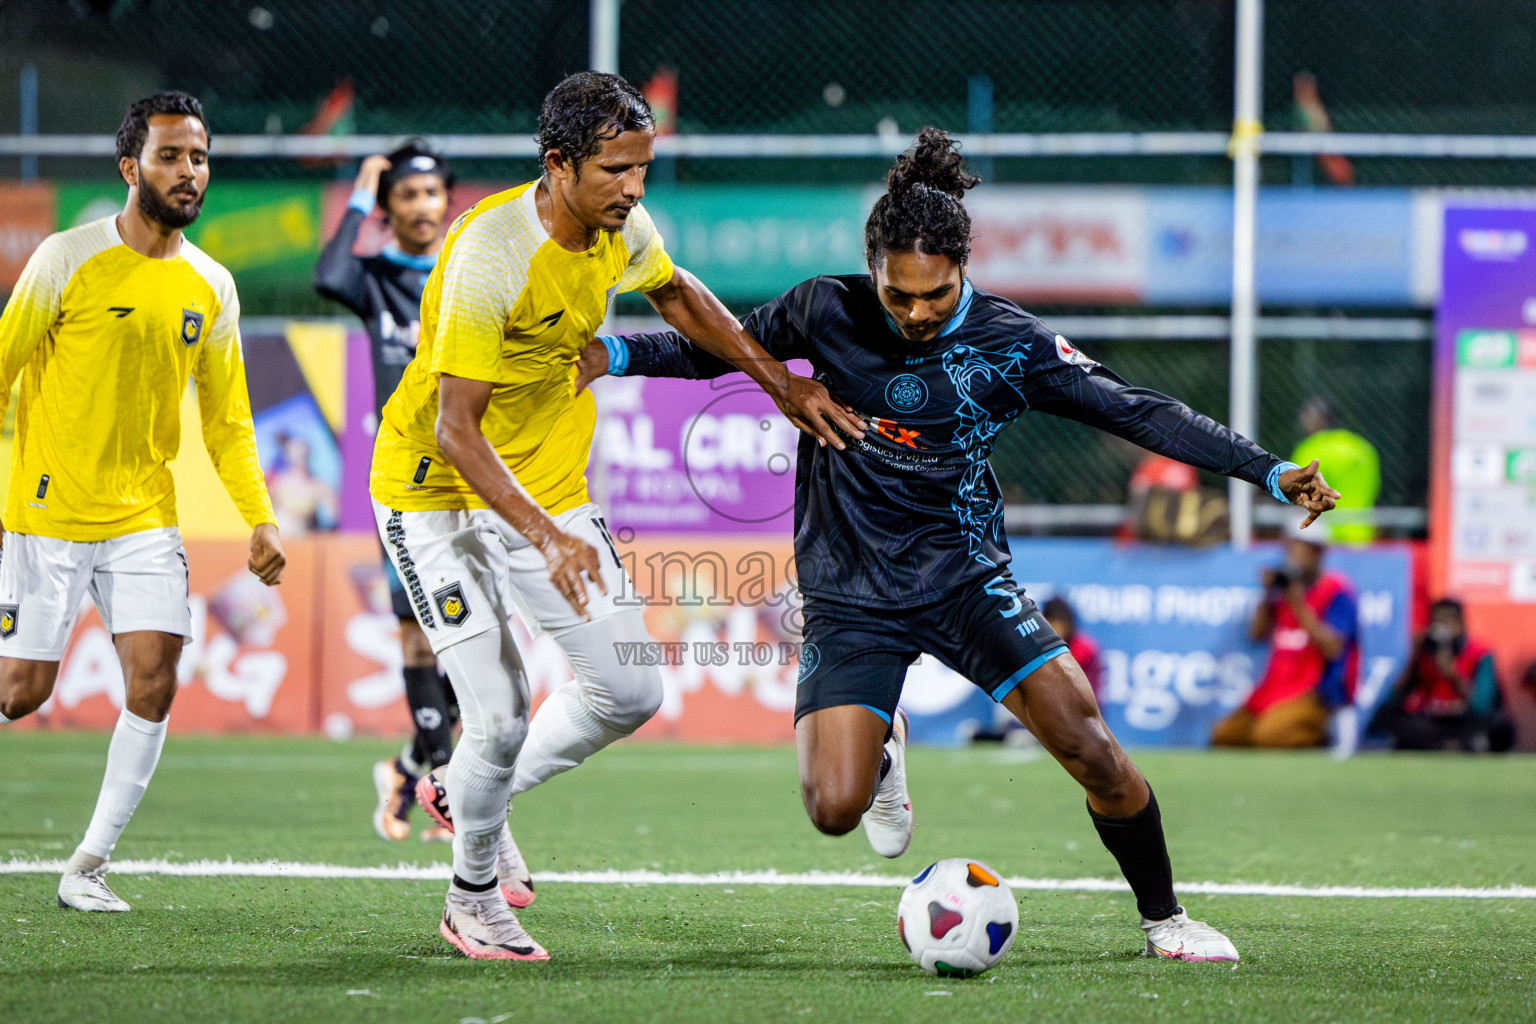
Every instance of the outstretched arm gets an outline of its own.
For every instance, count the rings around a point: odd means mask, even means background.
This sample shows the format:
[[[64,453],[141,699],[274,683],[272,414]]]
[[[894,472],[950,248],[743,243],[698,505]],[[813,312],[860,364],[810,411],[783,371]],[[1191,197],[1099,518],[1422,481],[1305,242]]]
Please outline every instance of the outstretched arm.
[[[796,427],[840,449],[846,447],[837,432],[861,438],[863,424],[832,397],[821,383],[795,374],[759,344],[704,285],[686,271],[676,267],[669,283],[644,294],[663,319],[706,351],[727,362],[753,379]]]
[[[1310,513],[1304,524],[1309,526],[1321,513],[1334,508],[1340,493],[1327,486],[1316,461],[1304,469],[1278,458],[1250,440],[1172,398],[1152,390],[1134,387],[1106,368],[1068,349],[1069,355],[1056,357],[1056,339],[1042,329],[1041,344],[1053,346],[1051,352],[1037,357],[1022,390],[1030,407],[1082,422],[1131,441],[1147,449],[1201,469],[1244,480],[1268,491],[1279,501],[1300,506]]]

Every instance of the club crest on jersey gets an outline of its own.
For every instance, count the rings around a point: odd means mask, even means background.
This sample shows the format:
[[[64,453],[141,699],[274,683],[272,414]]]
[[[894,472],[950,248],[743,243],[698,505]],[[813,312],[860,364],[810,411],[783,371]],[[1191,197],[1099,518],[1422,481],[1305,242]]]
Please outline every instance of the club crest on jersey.
[[[434,592],[433,598],[447,625],[456,626],[460,625],[468,618],[470,611],[459,583],[456,582]]]
[[[10,638],[16,634],[19,612],[19,606],[14,604],[0,606],[0,638]]]
[[[1058,356],[1065,362],[1080,366],[1086,369],[1098,365],[1095,361],[1090,359],[1072,346],[1062,334],[1056,334],[1054,341]]]
[[[886,390],[886,398],[890,405],[899,412],[908,413],[918,411],[925,405],[929,397],[927,387],[921,378],[912,374],[901,374],[890,381]]]
[[[204,319],[204,314],[183,308],[183,313],[180,336],[185,345],[191,346],[200,340]]]

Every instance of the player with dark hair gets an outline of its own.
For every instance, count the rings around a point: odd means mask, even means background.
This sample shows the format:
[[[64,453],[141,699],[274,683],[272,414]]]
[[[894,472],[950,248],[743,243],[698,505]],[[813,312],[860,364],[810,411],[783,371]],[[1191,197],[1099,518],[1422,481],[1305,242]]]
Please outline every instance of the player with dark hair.
[[[131,104],[117,134],[118,169],[129,190],[122,213],[48,236],[30,257],[0,320],[0,419],[18,374],[21,382],[0,566],[0,724],[36,711],[51,695],[81,600],[89,592],[113,640],[124,671],[126,699],[110,741],[101,793],[83,840],[68,861],[58,889],[59,905],[86,911],[129,911],[104,881],[108,860],[155,771],[165,739],[183,645],[192,635],[186,555],[178,528],[171,463],[181,446],[181,400],[189,374],[196,386],[203,438],[214,468],[251,531],[249,568],[268,586],[279,583],[285,560],[257,454],[238,329],[239,303],[231,275],[181,234],[198,216],[207,187],[209,136],[201,105],[185,93],[163,92]]]
[[[454,177],[448,163],[419,138],[385,155],[370,156],[362,162],[346,210],[333,238],[326,244],[313,275],[317,292],[344,305],[359,317],[369,334],[377,411],[381,412],[414,354],[420,327],[420,302],[426,279],[436,263]],[[373,772],[378,801],[373,816],[374,830],[384,839],[402,840],[410,836],[409,812],[419,776],[449,761],[457,712],[449,683],[439,672],[430,644],[416,621],[404,586],[388,557],[383,558],[393,610],[400,622],[404,685],[415,735],[397,757],[377,762]],[[361,257],[353,253],[361,227],[377,207],[383,214],[393,238],[377,256]],[[434,825],[422,837],[447,839],[450,833]]]
[[[896,706],[908,666],[925,651],[975,682],[1019,719],[1086,790],[1089,816],[1135,892],[1149,954],[1193,960],[1237,960],[1237,953],[1222,933],[1187,917],[1177,904],[1157,799],[1106,727],[1080,666],[1009,572],[1001,492],[987,462],[1000,429],[1030,408],[1076,419],[1196,466],[1248,481],[1319,515],[1336,499],[1313,465],[1300,470],[1167,396],[1130,386],[1011,302],[975,288],[965,276],[972,228],[961,197],[975,182],[944,132],[925,128],[912,152],[899,157],[865,227],[869,275],[817,277],[748,315],[744,327],[775,359],[809,358],[819,380],[871,427],[844,449],[799,444],[795,507],[795,555],[804,606],[804,632],[795,729],[804,803],[817,829],[845,835],[862,821],[874,850],[891,858],[906,851],[914,821],[904,777],[905,714]],[[674,333],[598,338],[584,356],[584,373],[709,378],[734,368]]]
[[[589,498],[584,474],[596,416],[592,396],[576,387],[577,363],[618,291],[642,291],[663,318],[757,380],[793,422],[838,446],[838,429],[859,433],[859,424],[814,381],[793,375],[760,347],[702,284],[672,263],[641,200],[653,152],[654,118],[640,94],[619,76],[587,72],[565,78],[546,98],[540,120],[541,178],[483,200],[454,222],[423,293],[420,344],[382,415],[370,480],[377,523],[428,640],[452,680],[463,711],[463,735],[446,772],[454,830],[453,874],[439,933],[455,948],[476,959],[547,959],[508,908],[532,901],[531,881],[506,828],[508,799],[579,763],[650,719],[662,701],[661,677],[656,667],[627,664],[616,653],[627,643],[648,641],[641,610],[616,602],[627,582],[598,507]],[[577,677],[550,695],[530,724],[528,684],[508,621],[514,609],[533,628],[553,635]],[[446,797],[430,773],[417,790],[429,812]]]

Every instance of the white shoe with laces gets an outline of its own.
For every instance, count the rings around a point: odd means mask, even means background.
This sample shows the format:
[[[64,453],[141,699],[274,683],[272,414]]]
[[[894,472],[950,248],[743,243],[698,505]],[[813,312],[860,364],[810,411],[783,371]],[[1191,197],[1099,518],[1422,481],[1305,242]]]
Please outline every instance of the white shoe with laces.
[[[538,961],[549,960],[549,953],[532,939],[509,908],[502,894],[494,887],[482,893],[467,892],[450,886],[440,927],[440,933],[447,942],[467,957],[479,959]]]
[[[909,722],[905,712],[898,708],[892,722],[892,735],[883,748],[889,758],[889,768],[878,786],[873,803],[863,816],[862,820],[867,839],[874,850],[883,857],[894,858],[904,853],[909,846],[915,826],[915,819],[905,781],[905,746]]]
[[[1238,962],[1240,958],[1231,941],[1222,933],[1202,922],[1189,919],[1181,906],[1171,917],[1161,921],[1142,920],[1141,926],[1146,936],[1146,946],[1143,955],[1194,962]]]
[[[58,889],[57,900],[60,907],[90,912],[128,912],[131,908],[127,903],[115,895],[105,883],[104,878],[107,868],[105,863],[89,870],[68,872],[62,876]]]

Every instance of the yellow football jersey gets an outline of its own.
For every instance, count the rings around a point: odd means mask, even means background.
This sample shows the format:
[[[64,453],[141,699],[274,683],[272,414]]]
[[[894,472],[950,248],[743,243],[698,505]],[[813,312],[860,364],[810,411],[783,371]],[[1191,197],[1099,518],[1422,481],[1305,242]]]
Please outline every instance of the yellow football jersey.
[[[181,439],[181,398],[189,372],[196,383],[204,442],[219,476],[248,525],[275,521],[258,460],[238,329],[239,305],[229,272],[185,239],[175,259],[146,258],[123,243],[114,216],[49,236],[32,255],[0,319],[0,419],[18,373],[21,378],[4,526],[7,531],[75,541],[95,541],[177,524],[173,478],[168,463],[177,456]]]
[[[495,386],[480,427],[522,486],[552,515],[588,502],[585,472],[596,415],[590,391],[575,394],[576,362],[605,317],[610,301],[618,291],[651,291],[670,282],[674,269],[648,213],[636,205],[621,232],[602,232],[590,250],[571,253],[549,238],[535,208],[536,181],[484,199],[453,223],[422,297],[419,344],[400,384],[385,406],[376,441],[370,481],[370,493],[387,507],[409,511],[487,507],[440,452],[435,437],[440,373],[491,383]]]

